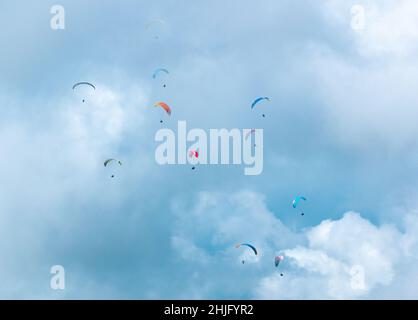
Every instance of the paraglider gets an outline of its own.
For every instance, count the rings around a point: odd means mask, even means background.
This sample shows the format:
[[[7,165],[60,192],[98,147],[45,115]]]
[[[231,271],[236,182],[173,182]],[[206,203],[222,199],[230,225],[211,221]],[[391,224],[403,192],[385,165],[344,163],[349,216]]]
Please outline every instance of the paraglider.
[[[255,134],[256,130],[257,129],[251,129],[250,132],[249,130],[245,136],[245,140],[249,140],[247,139],[253,134]],[[254,147],[256,147],[256,144],[254,144]]]
[[[164,25],[165,23],[165,21],[161,19],[156,19],[154,20],[153,20],[149,22],[145,25],[145,29],[148,31],[158,25]],[[155,39],[159,39],[158,35],[154,35]]]
[[[160,107],[169,115],[167,116],[171,116],[171,109],[166,103],[162,102],[158,102],[154,104],[154,107]],[[160,120],[160,123],[163,123],[163,120]]]
[[[253,246],[251,244],[243,243],[242,244],[238,244],[234,247],[239,248],[242,246],[246,246],[252,249],[256,256],[257,255],[258,255],[257,249]],[[246,263],[245,262],[245,260],[242,260],[242,264]]]
[[[261,102],[265,100],[268,101],[270,101],[270,98],[268,97],[258,97],[260,98],[255,99],[252,104],[251,107],[251,109],[254,109],[255,106]],[[265,117],[265,114],[262,114],[263,117]]]
[[[169,75],[169,71],[168,70],[163,68],[158,68],[160,69],[156,69],[153,74],[153,79],[157,79],[157,78],[160,73],[165,73],[163,74]],[[165,82],[163,85],[164,89],[166,86]]]
[[[95,84],[94,86],[92,83],[88,82],[77,82],[79,83],[75,83],[72,88],[74,90],[78,87],[82,86],[86,86],[88,88],[92,88],[90,89],[96,90]],[[85,98],[84,97],[82,101],[83,103],[85,102]]]
[[[276,256],[275,259],[275,264],[276,268],[279,266],[280,262],[284,260],[284,256],[282,255],[278,256]],[[280,273],[281,276],[283,276],[283,273]]]
[[[193,158],[191,159],[195,158],[198,159],[199,157],[199,149],[195,150],[192,150],[192,148],[189,152],[189,158]],[[192,170],[195,170],[195,166],[194,167],[193,165]]]
[[[305,201],[307,200],[306,197],[302,196],[298,196],[292,201],[292,205],[294,209],[296,209],[298,205],[301,200]],[[304,214],[302,211],[301,215],[304,216]]]
[[[122,166],[122,162],[120,160],[116,160],[116,159],[111,158],[104,161],[104,167],[108,167],[111,163],[116,162],[118,164],[120,165],[118,166]],[[114,178],[114,174],[113,175],[112,173],[111,178]]]

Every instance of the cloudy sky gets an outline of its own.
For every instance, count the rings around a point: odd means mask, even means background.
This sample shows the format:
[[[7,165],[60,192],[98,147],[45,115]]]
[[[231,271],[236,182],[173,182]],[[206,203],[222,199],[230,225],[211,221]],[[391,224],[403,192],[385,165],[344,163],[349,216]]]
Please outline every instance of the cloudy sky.
[[[0,155],[0,298],[53,299],[171,299],[335,299],[418,298],[418,268],[418,128],[416,121],[418,114],[418,3],[414,0],[327,0],[276,1],[204,0],[112,1],[88,0],[36,1],[8,0],[0,2]],[[264,171],[258,176],[244,176],[243,166],[200,165],[194,172],[189,165],[159,166],[155,160],[155,133],[162,127],[176,129],[178,120],[186,120],[189,128],[264,128]],[[66,290],[50,289],[50,267],[61,264],[65,269]],[[65,8],[65,30],[52,30],[50,8],[57,3]],[[79,95],[70,88],[77,81],[91,81],[98,88],[83,104]],[[165,100],[174,109],[171,118],[162,125],[152,103]],[[102,163],[107,158],[118,158],[124,163],[112,180]],[[271,96],[271,102],[264,104],[265,119],[249,108],[257,96]],[[364,28],[353,28],[353,5],[364,7]],[[170,72],[165,88],[151,76],[156,68],[167,68]],[[303,216],[290,205],[294,197],[301,194],[307,197]],[[238,242],[252,243],[259,249],[259,255],[233,247]],[[274,268],[274,257],[280,253],[286,256],[279,268]],[[166,21],[147,29],[146,24],[157,19]]]

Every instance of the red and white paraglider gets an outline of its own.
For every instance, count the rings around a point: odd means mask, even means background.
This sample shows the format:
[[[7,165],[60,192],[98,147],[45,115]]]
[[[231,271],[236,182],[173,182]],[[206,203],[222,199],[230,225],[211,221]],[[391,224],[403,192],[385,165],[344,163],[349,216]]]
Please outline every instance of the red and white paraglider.
[[[197,150],[190,149],[189,152],[189,158],[194,159],[198,159],[199,157],[199,149],[195,149]],[[193,165],[192,170],[195,170],[195,166],[194,167]]]
[[[280,256],[276,256],[275,259],[275,266],[278,267],[280,263],[284,260],[284,256],[282,255],[278,255]],[[280,273],[281,276],[283,276],[283,273]]]

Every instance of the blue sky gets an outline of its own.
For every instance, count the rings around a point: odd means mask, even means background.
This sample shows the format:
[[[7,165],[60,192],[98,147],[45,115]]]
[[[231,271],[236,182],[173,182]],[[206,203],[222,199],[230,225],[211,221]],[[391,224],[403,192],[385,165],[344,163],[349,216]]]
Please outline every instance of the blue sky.
[[[418,6],[414,0],[390,1],[218,1],[59,1],[65,7],[66,29],[55,31],[50,28],[50,8],[57,2],[44,0],[33,3],[19,0],[0,3],[0,107],[0,151],[3,163],[0,167],[0,298],[97,299],[107,298],[148,299],[169,298],[308,299],[418,298],[418,290],[410,285],[417,279],[418,231],[417,177],[418,150],[416,125],[418,96],[414,85],[418,79]],[[260,176],[245,176],[240,166],[201,166],[194,172],[187,166],[157,166],[154,157],[154,135],[161,126],[152,104],[160,100],[168,102],[174,111],[166,126],[175,129],[179,120],[187,120],[188,128],[264,128],[264,170]],[[56,292],[49,287],[51,265],[63,265],[66,271],[66,290]],[[91,81],[98,89],[85,105],[70,88],[77,81]],[[359,31],[351,29],[351,7],[357,3],[365,8],[365,28]],[[266,119],[250,111],[251,102],[260,95],[273,98],[265,107]],[[111,156],[124,161],[115,179],[110,179],[102,163]],[[257,259],[233,247],[238,242],[251,242],[261,251]],[[360,265],[365,274],[362,289],[352,288],[352,269]],[[170,70],[166,88],[151,78],[154,70],[162,67]],[[297,194],[308,197],[303,218],[290,205]],[[156,18],[166,22],[157,32],[158,38],[144,26]],[[274,255],[284,253],[283,278],[274,266]]]

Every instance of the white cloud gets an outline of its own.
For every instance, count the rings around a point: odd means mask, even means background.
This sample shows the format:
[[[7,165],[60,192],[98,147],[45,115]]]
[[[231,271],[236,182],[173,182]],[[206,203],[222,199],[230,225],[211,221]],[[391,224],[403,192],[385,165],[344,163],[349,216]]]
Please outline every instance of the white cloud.
[[[412,152],[411,147],[416,145],[414,138],[418,132],[414,120],[418,115],[416,107],[418,100],[414,87],[408,84],[418,82],[418,61],[408,61],[402,60],[392,63],[365,64],[361,61],[353,62],[335,52],[323,47],[314,47],[307,68],[311,73],[321,101],[318,111],[323,117],[329,140],[333,141],[340,148],[357,148],[362,151],[387,150],[394,154],[398,152]]]
[[[60,243],[65,249],[65,243],[69,238],[76,243],[73,232],[78,232],[82,234],[87,220],[101,214],[101,206],[117,203],[123,195],[123,190],[117,189],[107,191],[108,174],[103,171],[104,157],[114,156],[118,145],[130,132],[141,129],[143,116],[141,109],[147,100],[144,91],[139,88],[129,88],[123,93],[99,85],[100,88],[88,103],[73,100],[74,96],[64,97],[51,109],[35,106],[31,109],[21,111],[22,106],[10,96],[0,97],[1,101],[7,101],[6,110],[18,110],[1,118],[0,149],[4,163],[0,168],[2,179],[0,187],[0,253],[2,257],[0,280],[4,285],[0,291],[0,297],[25,297],[54,296],[54,292],[44,291],[48,281],[50,264],[62,263],[49,257]],[[135,149],[139,154],[144,147],[141,141],[135,141]],[[93,211],[85,209],[91,201],[98,208]],[[128,172],[139,180],[138,170],[134,168]],[[80,275],[71,275],[81,282]],[[59,259],[66,259],[59,251]],[[119,183],[129,184],[126,180]]]
[[[396,284],[395,277],[402,277],[401,271],[404,266],[413,263],[405,253],[405,240],[409,243],[417,241],[416,231],[407,231],[403,233],[392,225],[376,226],[356,213],[348,212],[339,220],[334,221],[326,220],[305,232],[308,241],[308,245],[285,250],[285,255],[295,268],[286,280],[278,279],[276,274],[269,275],[261,280],[256,292],[258,297],[272,299],[304,298],[315,299],[346,299],[374,297],[378,288],[386,288]],[[393,291],[391,297],[395,298],[403,292]],[[416,222],[418,217],[414,216],[409,218]],[[279,286],[278,281],[284,285]],[[299,280],[304,279],[303,284]]]
[[[363,54],[368,55],[390,54],[396,57],[404,57],[416,54],[418,47],[418,3],[413,0],[401,0],[399,1],[393,1],[385,2],[377,1],[369,6],[366,6],[366,16],[367,22],[365,31],[360,37],[359,42],[360,50]]]
[[[235,252],[236,261],[240,261],[243,259],[250,261],[257,262],[265,255],[264,250],[260,250],[259,257],[255,257],[251,250],[237,250],[234,248],[235,244],[245,242],[252,243],[259,248],[268,247],[275,243],[279,249],[287,242],[289,243],[296,238],[266,207],[263,196],[257,193],[249,191],[242,191],[227,195],[219,193],[200,192],[195,206],[185,215],[183,209],[175,208],[178,220],[174,236],[174,244],[180,241],[185,242],[194,243],[195,240],[202,241],[205,246],[202,249],[207,246],[219,249],[220,251],[214,251],[212,255],[216,255],[221,252],[230,251]]]
[[[48,297],[48,291],[40,293],[39,287],[50,282],[41,277],[57,257],[79,266],[69,271],[74,289],[67,297],[100,297],[104,294],[111,297],[230,298],[266,297],[275,298],[413,297],[418,292],[410,286],[411,279],[417,279],[417,212],[401,209],[395,220],[409,213],[405,226],[378,225],[351,212],[338,220],[326,220],[309,230],[293,232],[281,223],[281,212],[270,211],[261,192],[266,192],[274,207],[285,208],[289,194],[301,189],[310,193],[313,206],[338,215],[332,208],[365,208],[366,217],[381,216],[376,209],[388,201],[387,194],[400,194],[409,186],[415,191],[414,169],[418,159],[416,139],[417,97],[414,85],[418,80],[418,64],[416,60],[416,4],[411,1],[327,1],[331,9],[323,16],[322,5],[311,2],[271,1],[262,4],[231,1],[226,9],[222,1],[194,4],[174,15],[172,6],[154,4],[138,11],[140,4],[132,0],[120,21],[108,25],[115,12],[115,5],[89,4],[97,9],[94,19],[80,6],[73,6],[72,13],[79,17],[69,33],[50,32],[42,4],[33,5],[25,23],[14,29],[3,54],[5,79],[2,87],[7,97],[1,95],[0,148],[3,164],[0,168],[0,253],[3,258],[0,267],[1,297]],[[159,127],[159,114],[148,104],[158,100],[168,101],[173,107],[173,116],[163,125],[174,126],[181,118],[198,127],[252,127],[258,123],[265,128],[268,149],[266,174],[252,180],[241,178],[226,168],[203,167],[191,175],[189,168],[156,166],[153,156],[155,127]],[[146,21],[156,12],[170,16],[168,33],[162,42],[146,35],[146,29],[130,27]],[[97,90],[83,105],[71,90],[71,82],[86,76],[97,85]],[[272,95],[273,99],[265,120],[255,116],[247,104],[258,94]],[[103,166],[103,159],[123,155],[123,177],[110,182]],[[350,29],[350,6],[362,3],[366,10],[366,26],[361,33]],[[150,76],[156,67],[169,67],[170,81],[165,89]],[[188,199],[173,206],[174,217],[167,214],[167,204],[180,195],[186,197],[199,193],[190,209]],[[8,4],[0,25],[6,25],[20,14],[14,4]],[[260,251],[257,257],[247,248],[234,249],[235,243],[244,241],[254,243]],[[274,268],[273,256],[284,251],[289,255],[279,269]],[[134,85],[141,79],[152,89],[152,102],[146,89]],[[311,212],[305,221],[317,221],[324,212]],[[366,273],[364,282],[352,279],[360,273],[358,267]],[[238,191],[237,185],[251,186],[255,191]],[[248,24],[248,20],[255,15],[264,17]],[[215,188],[224,192],[199,192]],[[375,147],[382,151],[375,157]],[[355,154],[352,147],[362,149]]]
[[[412,213],[406,217],[408,227],[403,232],[391,224],[376,225],[354,212],[348,212],[339,220],[324,220],[318,225],[297,233],[292,232],[282,225],[279,219],[267,209],[262,195],[248,191],[226,195],[206,192],[199,195],[194,206],[188,210],[183,206],[177,204],[173,207],[178,219],[172,240],[173,248],[178,251],[181,258],[195,265],[194,270],[208,273],[216,265],[217,273],[225,273],[227,280],[217,282],[222,288],[213,283],[200,294],[204,298],[209,298],[222,292],[236,295],[236,290],[245,288],[253,293],[253,298],[270,299],[349,299],[378,297],[379,287],[387,290],[398,283],[402,277],[402,269],[413,263],[418,252],[416,244],[418,239],[416,235],[418,216]],[[246,241],[255,245],[261,253],[257,259],[251,259],[254,255],[248,250],[247,254],[234,252],[233,243]],[[277,252],[283,252],[286,260],[280,265],[280,269],[275,269],[272,262]],[[190,277],[188,285],[196,293],[196,280]],[[394,298],[404,293],[402,288],[393,292],[388,296]],[[240,279],[243,269],[250,274],[250,279]],[[241,259],[249,259],[250,264],[240,265]],[[237,282],[241,283],[236,289],[232,284]]]
[[[418,48],[418,3],[413,0],[361,0],[357,1],[327,1],[324,6],[324,17],[339,25],[352,35],[357,51],[366,57],[372,58],[380,56],[385,56],[393,58],[401,58],[415,55]],[[364,29],[355,31],[350,29],[350,25],[354,15],[351,11],[352,6],[361,6],[364,10]]]
[[[143,126],[145,118],[144,113],[145,107],[149,102],[144,91],[140,88],[134,87],[128,87],[123,89],[124,94],[119,91],[115,91],[104,85],[96,84],[97,88],[93,94],[87,99],[85,103],[81,103],[78,96],[73,98],[71,102],[65,107],[61,116],[61,121],[68,132],[68,134],[79,141],[88,141],[91,146],[101,146],[118,143],[126,132],[134,127],[139,128]]]
[[[324,7],[324,16],[330,18],[334,25],[340,26],[339,31],[348,31],[351,37],[350,47],[352,52],[341,53],[338,49],[326,44],[317,44],[311,47],[312,56],[308,65],[317,84],[317,90],[322,99],[321,108],[328,124],[329,135],[339,147],[358,148],[363,152],[377,150],[393,154],[414,152],[416,145],[414,138],[418,133],[414,120],[418,115],[417,107],[418,99],[415,88],[409,84],[418,82],[418,62],[417,58],[418,46],[418,3],[413,0],[401,0],[373,1],[352,2],[342,1],[328,1]],[[352,31],[349,26],[351,16],[350,11],[351,5],[362,4],[366,13],[366,28],[359,33]]]

